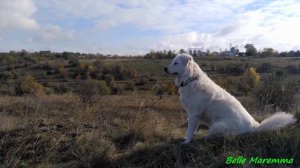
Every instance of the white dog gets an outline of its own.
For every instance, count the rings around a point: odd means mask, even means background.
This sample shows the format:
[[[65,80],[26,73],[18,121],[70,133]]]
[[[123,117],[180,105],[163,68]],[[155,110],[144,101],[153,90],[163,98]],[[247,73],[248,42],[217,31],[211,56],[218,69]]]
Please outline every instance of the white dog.
[[[178,54],[173,60],[171,64],[163,69],[168,73],[177,75],[175,82],[179,88],[180,98],[184,108],[188,114],[188,126],[187,135],[184,143],[186,144],[191,142],[194,134],[197,130],[200,123],[206,124],[209,128],[208,133],[204,138],[205,139],[216,137],[222,137],[228,135],[237,135],[250,132],[273,129],[286,126],[287,125],[296,122],[296,119],[290,114],[282,112],[277,113],[263,121],[259,123],[252,117],[236,98],[223,89],[211,80],[200,68],[197,63],[194,62],[193,57],[187,54]]]

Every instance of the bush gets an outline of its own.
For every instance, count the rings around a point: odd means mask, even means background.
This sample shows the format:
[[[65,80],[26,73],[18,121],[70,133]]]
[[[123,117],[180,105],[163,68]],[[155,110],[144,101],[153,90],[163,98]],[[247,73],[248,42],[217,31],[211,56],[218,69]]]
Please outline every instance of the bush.
[[[215,80],[218,85],[219,85],[226,90],[232,94],[237,95],[238,95],[238,87],[239,83],[235,81],[240,81],[239,78],[235,77],[230,77],[227,76],[223,77],[219,77]]]
[[[246,95],[250,92],[260,84],[260,75],[257,73],[255,68],[251,67],[245,71],[242,76],[238,77],[230,77],[218,78],[216,81],[216,83],[220,85],[221,87],[225,89],[231,93],[235,95]]]
[[[246,70],[237,83],[237,89],[239,93],[244,93],[246,96],[250,92],[260,84],[260,75],[257,73],[255,68],[251,67],[250,68]]]
[[[281,68],[277,68],[279,69],[275,69],[274,74],[276,78],[280,78],[286,76],[287,74],[286,70],[285,70]]]
[[[13,78],[13,74],[10,72],[4,71],[6,72],[0,72],[0,81],[8,81],[8,80]]]
[[[102,71],[104,75],[108,74],[112,74],[116,80],[126,80],[134,78],[137,76],[137,71],[134,69],[126,65],[118,64],[117,64],[113,66],[107,66],[103,67],[103,71]]]
[[[94,69],[92,73],[91,71],[91,74],[90,74],[93,79],[96,79],[101,80],[105,78],[105,75],[104,77],[102,72],[104,67],[104,64],[102,60],[98,60],[94,62],[93,65]]]
[[[248,68],[244,74],[243,73],[242,79],[247,83],[249,84],[251,88],[253,88],[259,85],[260,79],[260,77],[258,73],[257,73],[255,68],[251,67],[249,69]]]
[[[45,91],[43,91],[44,87],[39,83],[31,76],[26,76],[22,78],[17,82],[17,83],[15,87],[15,92],[17,95],[32,94],[41,94]]]
[[[69,63],[71,67],[78,67],[80,64],[77,58],[73,57],[71,58],[69,58]]]
[[[110,88],[116,87],[116,83],[113,75],[109,74],[106,74],[104,77],[104,79]]]
[[[81,76],[90,76],[92,79],[105,80],[109,83],[110,82],[116,80],[126,80],[135,78],[137,75],[137,71],[131,67],[122,64],[108,65],[104,65],[104,63],[100,60],[99,60],[95,62],[94,63],[91,70],[87,70],[85,70],[89,68],[80,68],[81,73]],[[89,72],[87,73],[86,71],[87,71]]]
[[[110,94],[110,89],[108,85],[107,87],[107,83],[104,81],[102,81],[94,80],[96,84],[97,88],[99,92],[99,94],[103,95],[107,95]]]
[[[63,94],[71,91],[71,88],[65,83],[59,83],[61,84],[57,84],[54,89],[55,91],[55,92]]]
[[[293,81],[282,81],[277,78],[269,78],[271,79],[265,81],[263,85],[257,90],[256,96],[260,103],[259,105],[263,108],[267,105],[273,105],[274,108],[279,108],[282,110],[289,110],[295,102],[295,96],[299,91],[299,85],[297,82]]]
[[[214,71],[217,69],[217,71],[221,72],[219,73],[232,74],[239,75],[245,72],[246,70],[245,65],[241,64],[235,64],[229,63],[231,64],[226,64],[226,65],[222,67],[218,67],[218,70],[216,66],[217,65],[211,65],[211,70]]]
[[[77,74],[77,77],[82,80],[90,79],[91,77],[91,73],[93,73],[94,69],[94,67],[92,65],[80,64]]]
[[[275,67],[275,66],[270,63],[263,63],[257,68],[258,72],[263,73],[271,73],[272,71]]]
[[[79,95],[82,101],[87,107],[93,105],[96,101],[96,95],[98,94],[105,95],[110,94],[110,89],[107,85],[105,81],[101,81],[89,79],[90,80],[81,81],[79,84]]]

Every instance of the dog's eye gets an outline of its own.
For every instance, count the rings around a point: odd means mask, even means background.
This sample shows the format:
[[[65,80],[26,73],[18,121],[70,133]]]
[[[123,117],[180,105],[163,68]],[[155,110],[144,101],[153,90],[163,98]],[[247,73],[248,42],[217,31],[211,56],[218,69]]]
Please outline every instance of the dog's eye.
[[[177,65],[179,63],[175,62],[174,65]]]

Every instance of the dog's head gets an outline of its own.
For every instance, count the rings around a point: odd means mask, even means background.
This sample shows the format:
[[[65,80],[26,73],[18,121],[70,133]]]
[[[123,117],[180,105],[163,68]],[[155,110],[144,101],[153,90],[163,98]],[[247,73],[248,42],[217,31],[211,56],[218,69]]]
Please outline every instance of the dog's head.
[[[189,67],[188,67],[191,61],[193,61],[193,57],[188,54],[179,54],[172,60],[171,64],[170,64],[164,68],[164,71],[167,73],[172,74],[179,75],[183,74],[186,70],[188,70]]]

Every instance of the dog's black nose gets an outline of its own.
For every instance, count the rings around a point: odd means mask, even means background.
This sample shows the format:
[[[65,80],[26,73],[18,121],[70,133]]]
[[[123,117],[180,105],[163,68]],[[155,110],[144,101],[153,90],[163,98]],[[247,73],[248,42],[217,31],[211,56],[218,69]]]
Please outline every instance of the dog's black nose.
[[[164,70],[167,74],[168,72],[168,68],[166,67],[165,66]]]

